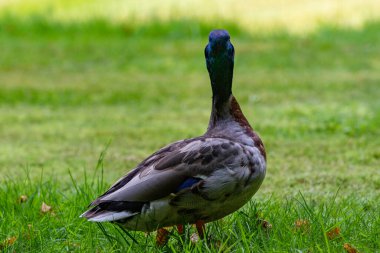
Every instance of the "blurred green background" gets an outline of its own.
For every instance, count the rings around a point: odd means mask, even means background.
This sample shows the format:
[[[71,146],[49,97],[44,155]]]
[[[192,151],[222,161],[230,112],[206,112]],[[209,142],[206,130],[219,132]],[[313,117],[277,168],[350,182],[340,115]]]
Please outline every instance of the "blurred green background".
[[[84,171],[92,174],[100,153],[109,144],[105,161],[105,181],[111,183],[132,168],[146,156],[169,142],[202,134],[206,129],[210,112],[211,94],[203,53],[209,31],[216,28],[229,29],[236,52],[234,93],[247,117],[263,139],[268,153],[268,170],[267,177],[258,196],[295,194],[300,191],[321,196],[334,193],[340,188],[343,195],[354,193],[366,196],[379,196],[380,124],[380,2],[375,0],[323,1],[260,1],[96,1],[0,0],[0,178],[18,178],[28,172],[32,178],[47,177],[57,178],[64,184],[70,180],[68,170],[72,170],[75,181],[83,180]]]
[[[380,0],[321,0],[195,1],[47,0],[0,0],[0,251],[11,252],[306,252],[347,252],[347,244],[361,252],[374,252],[379,249],[380,163]],[[211,106],[211,91],[203,52],[210,31],[216,28],[228,29],[236,51],[233,91],[247,117],[264,142],[268,156],[267,176],[259,191],[245,207],[221,220],[207,225],[207,232],[212,239],[191,243],[189,237],[195,230],[188,225],[185,238],[172,231],[172,237],[164,248],[155,247],[153,234],[129,232],[136,242],[130,247],[132,241],[110,224],[105,224],[103,229],[78,217],[92,200],[151,153],[170,142],[203,134],[207,127]],[[42,210],[43,204],[52,207],[48,212]],[[271,229],[263,226],[264,218]]]

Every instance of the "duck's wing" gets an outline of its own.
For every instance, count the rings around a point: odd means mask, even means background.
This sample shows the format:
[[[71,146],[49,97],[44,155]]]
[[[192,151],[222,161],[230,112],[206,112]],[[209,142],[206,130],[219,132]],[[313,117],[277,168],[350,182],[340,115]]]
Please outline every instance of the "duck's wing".
[[[133,170],[114,184],[111,188],[98,198],[91,203],[92,209],[83,214],[82,216],[94,221],[104,221],[93,218],[103,213],[102,211],[121,212],[125,213],[120,216],[112,216],[108,221],[127,217],[139,212],[144,204],[170,195],[198,183],[203,179],[210,175],[213,171],[222,167],[228,167],[232,164],[237,163],[239,158],[238,154],[242,152],[242,147],[238,144],[222,138],[213,138],[200,137],[176,142],[161,149],[146,159]]]

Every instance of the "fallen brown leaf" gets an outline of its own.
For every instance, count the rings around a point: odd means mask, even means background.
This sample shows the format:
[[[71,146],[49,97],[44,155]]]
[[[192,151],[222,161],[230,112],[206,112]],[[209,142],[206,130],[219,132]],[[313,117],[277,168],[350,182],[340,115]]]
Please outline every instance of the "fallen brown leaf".
[[[3,249],[8,247],[14,244],[17,239],[17,237],[13,236],[14,237],[10,237],[6,239],[2,242],[0,244],[0,250],[4,250]]]
[[[309,232],[310,230],[310,222],[308,220],[304,219],[299,219],[295,221],[294,225],[296,229],[296,230],[304,232]]]
[[[353,247],[353,246],[348,243],[344,243],[344,244],[343,246],[345,250],[349,253],[358,253],[358,250]]]
[[[21,195],[19,198],[19,202],[22,203],[26,202],[28,199],[29,198],[25,195]]]
[[[295,221],[295,226],[296,228],[300,228],[304,226],[309,224],[309,221],[307,220],[301,219],[299,219]]]
[[[340,229],[339,227],[335,227],[333,228],[329,231],[326,234],[329,240],[332,240],[336,238],[340,237]]]
[[[43,213],[47,213],[52,211],[52,207],[48,205],[44,202],[43,201],[41,208],[41,212]]]
[[[272,228],[272,224],[271,224],[267,221],[263,219],[258,219],[258,224],[262,226],[261,227],[267,230],[273,229]]]

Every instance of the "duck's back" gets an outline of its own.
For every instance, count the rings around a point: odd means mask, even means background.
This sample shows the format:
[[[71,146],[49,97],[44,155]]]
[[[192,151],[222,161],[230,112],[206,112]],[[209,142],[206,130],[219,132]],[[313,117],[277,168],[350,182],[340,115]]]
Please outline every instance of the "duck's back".
[[[193,139],[180,149],[182,160],[174,155],[172,159],[179,161],[175,164],[171,161],[164,161],[172,164],[170,170],[176,170],[179,175],[188,174],[187,178],[183,180],[171,194],[156,200],[150,201],[144,205],[139,213],[119,221],[128,228],[146,231],[152,231],[158,227],[169,226],[186,223],[194,223],[199,220],[207,222],[219,219],[237,210],[247,202],[259,188],[265,176],[265,160],[258,149],[252,146],[232,141],[231,139],[209,137],[205,136]]]

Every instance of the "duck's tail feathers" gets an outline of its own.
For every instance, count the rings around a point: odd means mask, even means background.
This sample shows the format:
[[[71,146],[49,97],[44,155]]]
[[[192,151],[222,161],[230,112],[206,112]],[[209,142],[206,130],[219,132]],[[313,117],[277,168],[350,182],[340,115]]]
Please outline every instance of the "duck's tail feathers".
[[[97,222],[115,221],[116,222],[120,220],[124,220],[133,216],[141,212],[142,208],[147,203],[143,202],[139,202],[117,201],[103,201],[82,214],[81,217],[88,219],[88,221]]]

